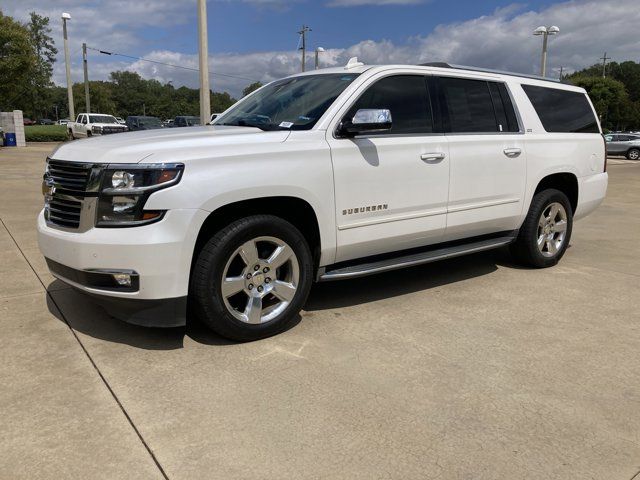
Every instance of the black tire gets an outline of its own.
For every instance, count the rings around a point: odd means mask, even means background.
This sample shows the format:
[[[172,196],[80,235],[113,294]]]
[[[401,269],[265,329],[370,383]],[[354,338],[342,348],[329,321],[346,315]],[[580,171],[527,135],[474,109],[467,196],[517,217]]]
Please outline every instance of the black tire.
[[[544,268],[556,265],[564,254],[569,244],[572,230],[573,214],[569,200],[563,192],[555,189],[546,189],[534,195],[527,215],[519,231],[517,239],[511,246],[511,253],[519,263],[536,268]],[[564,207],[566,214],[566,227],[565,236],[561,246],[553,256],[545,256],[537,246],[539,222],[543,213],[552,203],[559,203]]]
[[[73,140],[75,139],[72,129],[68,129],[68,136],[67,134],[68,140]]]
[[[636,160],[640,159],[640,149],[636,148],[633,148],[629,150],[626,155],[626,158],[630,160]]]
[[[219,231],[208,240],[201,250],[195,263],[191,277],[189,298],[196,318],[221,336],[238,341],[252,341],[268,337],[287,330],[297,324],[300,320],[299,312],[304,306],[312,285],[314,268],[311,252],[305,238],[296,227],[279,217],[268,215],[256,215],[237,220]],[[255,324],[246,323],[236,318],[228,309],[222,294],[222,280],[227,263],[240,246],[259,237],[274,237],[283,241],[290,246],[296,257],[299,268],[299,279],[295,294],[284,310],[274,318],[263,323]]]

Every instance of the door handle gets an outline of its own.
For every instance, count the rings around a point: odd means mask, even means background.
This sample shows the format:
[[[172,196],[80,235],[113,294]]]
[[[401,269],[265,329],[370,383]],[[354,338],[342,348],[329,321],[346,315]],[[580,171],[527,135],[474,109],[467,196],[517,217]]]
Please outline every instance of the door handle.
[[[512,158],[518,157],[521,153],[521,149],[519,148],[507,148],[503,150],[504,153],[507,157]]]
[[[431,153],[425,153],[420,156],[421,160],[428,162],[435,162],[443,160],[446,156],[445,153],[441,152],[435,152]]]

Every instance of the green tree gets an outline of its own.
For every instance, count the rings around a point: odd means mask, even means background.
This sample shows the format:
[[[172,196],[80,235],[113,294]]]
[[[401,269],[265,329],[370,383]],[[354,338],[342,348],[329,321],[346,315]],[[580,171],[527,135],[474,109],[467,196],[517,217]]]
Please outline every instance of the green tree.
[[[29,30],[22,25],[0,11],[0,111],[6,111],[16,109],[25,109],[25,98],[29,97],[30,78],[37,64],[37,57],[32,47]]]
[[[585,76],[579,75],[571,77],[571,83],[585,89],[589,95],[598,115],[600,116],[603,126],[613,129],[625,129],[629,123],[633,122],[632,113],[632,106],[625,88],[624,84],[612,78],[606,78],[594,76]]]
[[[38,118],[42,117],[45,110],[50,102],[47,96],[47,88],[52,86],[51,78],[55,61],[55,57],[58,52],[55,46],[53,39],[50,35],[49,18],[38,15],[36,12],[31,12],[29,21],[26,26],[29,32],[32,50],[36,57],[36,64],[30,77],[30,95],[31,103],[29,112],[33,117]]]
[[[249,85],[243,89],[242,93],[243,97],[248,95],[254,91],[262,87],[263,85],[261,82],[257,81]]]

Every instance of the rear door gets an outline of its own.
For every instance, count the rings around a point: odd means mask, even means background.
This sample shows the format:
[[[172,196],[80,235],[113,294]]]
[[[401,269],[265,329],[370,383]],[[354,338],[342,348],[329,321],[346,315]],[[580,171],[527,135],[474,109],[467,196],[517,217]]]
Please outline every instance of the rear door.
[[[501,82],[470,78],[440,76],[438,80],[438,96],[444,120],[444,128],[448,139],[450,156],[450,171],[447,224],[445,239],[450,240],[518,229],[524,199],[526,179],[526,156],[524,139],[507,86]]]

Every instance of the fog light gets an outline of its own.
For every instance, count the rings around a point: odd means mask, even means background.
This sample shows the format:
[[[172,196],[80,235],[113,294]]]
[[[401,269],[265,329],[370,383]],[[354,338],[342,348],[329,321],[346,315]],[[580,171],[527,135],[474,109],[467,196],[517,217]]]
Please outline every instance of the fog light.
[[[131,276],[132,275],[119,273],[120,274],[113,274],[113,277],[117,284],[121,286],[130,287],[132,284]]]

